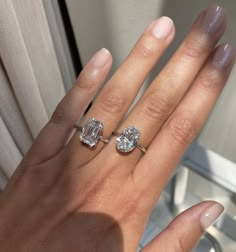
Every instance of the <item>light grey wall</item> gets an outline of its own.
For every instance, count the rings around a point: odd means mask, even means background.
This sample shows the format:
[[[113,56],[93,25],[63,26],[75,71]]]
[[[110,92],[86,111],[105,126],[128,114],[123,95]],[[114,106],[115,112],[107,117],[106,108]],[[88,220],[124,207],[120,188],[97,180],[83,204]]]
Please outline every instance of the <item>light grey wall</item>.
[[[158,65],[153,71],[149,80],[146,84],[154,77],[176,49],[190,27],[192,22],[200,10],[213,2],[209,0],[177,0],[101,0],[97,1],[91,0],[67,0],[67,4],[75,33],[83,64],[85,64],[94,52],[102,47],[106,47],[112,52],[114,59],[113,71],[116,69],[128,53],[146,26],[155,18],[164,15],[170,16],[175,22],[177,34],[174,42]],[[236,162],[236,69],[235,67],[233,73],[224,91],[204,129],[201,133],[198,139],[199,143],[229,159]],[[228,41],[236,45],[236,0],[219,0],[214,2],[223,6],[227,9],[229,17],[229,25],[228,30],[222,40],[226,42]]]

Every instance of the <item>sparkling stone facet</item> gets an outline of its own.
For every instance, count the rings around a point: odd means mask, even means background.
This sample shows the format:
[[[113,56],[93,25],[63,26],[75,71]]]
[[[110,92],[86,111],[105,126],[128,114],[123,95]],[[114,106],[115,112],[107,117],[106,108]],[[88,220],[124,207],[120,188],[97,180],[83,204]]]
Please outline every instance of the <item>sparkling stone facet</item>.
[[[82,131],[80,135],[80,139],[83,143],[87,144],[91,148],[96,145],[97,142],[102,133],[104,127],[102,122],[101,122],[94,118],[89,118],[86,123],[82,129]]]
[[[140,137],[140,133],[138,129],[137,128],[133,126],[129,126],[122,131],[120,135],[116,140],[117,149],[122,152],[129,152],[133,150],[137,145]]]

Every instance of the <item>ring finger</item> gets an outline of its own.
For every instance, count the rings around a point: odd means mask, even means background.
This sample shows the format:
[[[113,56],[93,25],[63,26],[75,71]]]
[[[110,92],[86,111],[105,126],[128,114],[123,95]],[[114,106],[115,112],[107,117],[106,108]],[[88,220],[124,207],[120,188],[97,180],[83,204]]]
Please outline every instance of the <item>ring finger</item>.
[[[127,118],[121,126],[119,131],[130,125],[136,125],[142,134],[140,138],[140,143],[144,146],[148,146],[165,121],[181,100],[189,88],[201,68],[218,41],[224,32],[226,27],[226,17],[224,9],[217,6],[210,6],[207,10],[203,11],[195,23],[191,31],[175,54],[166,66],[156,78]],[[138,150],[133,154],[128,157],[135,162],[137,161],[137,157],[140,157],[140,151]]]

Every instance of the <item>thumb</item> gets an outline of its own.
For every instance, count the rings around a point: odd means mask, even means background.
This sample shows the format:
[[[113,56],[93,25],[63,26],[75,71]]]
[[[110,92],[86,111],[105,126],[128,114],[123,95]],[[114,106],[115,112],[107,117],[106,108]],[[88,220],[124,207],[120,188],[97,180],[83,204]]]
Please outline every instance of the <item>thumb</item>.
[[[219,216],[220,216],[224,209],[222,205],[216,202],[212,201],[205,201],[190,208],[185,211],[179,215],[169,224],[167,228],[163,231],[146,246],[142,250],[142,252],[169,251],[167,252],[188,252],[192,250],[197,244],[202,235],[209,226],[214,223]]]

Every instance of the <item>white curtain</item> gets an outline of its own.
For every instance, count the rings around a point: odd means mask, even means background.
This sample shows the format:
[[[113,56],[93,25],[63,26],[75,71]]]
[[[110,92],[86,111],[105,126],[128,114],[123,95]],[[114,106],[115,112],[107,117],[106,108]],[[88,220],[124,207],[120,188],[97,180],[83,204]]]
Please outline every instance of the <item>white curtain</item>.
[[[62,66],[59,62],[52,36],[53,33],[49,25],[45,10],[45,6],[42,0],[33,1],[31,0],[1,0],[0,5],[0,98],[0,188],[3,189],[9,178],[41,129],[45,125],[55,108],[57,104],[65,94],[64,77],[61,70]],[[68,90],[68,82],[66,85]]]

